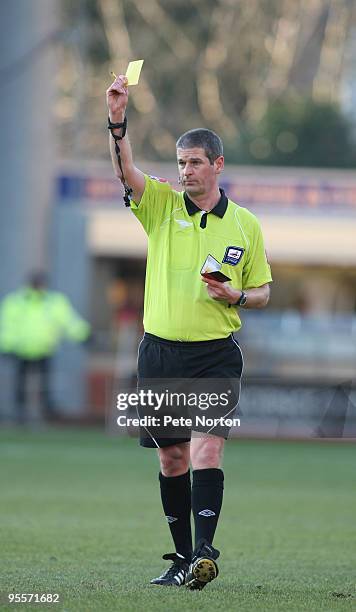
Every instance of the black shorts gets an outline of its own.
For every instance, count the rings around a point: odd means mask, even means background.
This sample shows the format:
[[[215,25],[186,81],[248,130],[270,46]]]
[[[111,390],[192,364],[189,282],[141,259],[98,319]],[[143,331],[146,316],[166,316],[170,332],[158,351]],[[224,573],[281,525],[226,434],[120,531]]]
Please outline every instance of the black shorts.
[[[227,438],[231,427],[231,419],[236,419],[237,415],[236,411],[239,399],[243,360],[241,349],[232,335],[226,338],[207,341],[191,342],[169,341],[145,332],[138,351],[138,389],[161,394],[162,402],[159,407],[147,406],[147,399],[137,407],[137,413],[144,425],[140,427],[140,444],[145,447],[159,448],[190,441],[192,431],[207,433]]]

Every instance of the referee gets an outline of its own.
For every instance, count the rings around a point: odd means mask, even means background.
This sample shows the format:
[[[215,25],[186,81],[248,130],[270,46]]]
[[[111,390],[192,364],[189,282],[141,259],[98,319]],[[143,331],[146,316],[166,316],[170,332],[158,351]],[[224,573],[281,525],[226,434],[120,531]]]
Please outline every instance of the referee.
[[[144,320],[145,333],[139,349],[138,364],[138,381],[161,379],[195,380],[208,386],[216,380],[220,391],[222,383],[241,379],[243,364],[241,351],[232,334],[240,328],[239,308],[264,308],[269,300],[271,275],[259,222],[253,214],[229,200],[219,185],[219,177],[224,167],[223,146],[220,138],[212,131],[205,129],[192,130],[182,135],[177,142],[177,158],[182,192],[175,191],[169,184],[145,175],[134,165],[126,128],[125,110],[129,101],[126,77],[118,76],[106,92],[109,113],[110,149],[115,173],[125,186],[126,202],[143,226],[148,236],[148,250],[145,291]],[[158,577],[151,580],[152,585],[185,586],[192,590],[201,590],[218,575],[217,559],[220,553],[212,545],[222,504],[224,477],[221,467],[224,443],[230,428],[222,419],[233,416],[238,400],[239,388],[228,406],[222,402],[214,408],[214,414],[222,418],[218,426],[194,427],[193,438],[189,427],[156,430],[152,427],[142,428],[140,442],[143,447],[157,448],[160,464],[159,479],[162,503],[176,551],[162,557],[172,564]],[[232,281],[226,282],[199,273],[208,256],[223,266],[219,270]],[[194,520],[195,544],[193,549],[191,527],[191,512]],[[190,477],[190,464],[192,468],[192,484]],[[170,414],[166,405],[164,414]]]

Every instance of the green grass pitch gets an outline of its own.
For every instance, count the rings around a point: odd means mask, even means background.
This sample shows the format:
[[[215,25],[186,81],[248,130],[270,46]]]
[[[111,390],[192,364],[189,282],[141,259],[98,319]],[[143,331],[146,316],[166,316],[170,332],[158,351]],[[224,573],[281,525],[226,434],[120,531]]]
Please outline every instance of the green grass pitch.
[[[42,432],[1,431],[0,436],[0,495],[1,517],[0,550],[1,565],[0,576],[1,610],[51,609],[70,612],[87,611],[225,611],[356,610],[356,499],[355,476],[356,452],[352,444],[228,441],[225,453],[225,501],[214,545],[221,550],[219,578],[200,592],[189,592],[184,587],[170,589],[148,585],[150,578],[162,572],[166,565],[160,555],[173,550],[159,501],[157,460],[155,451],[139,448],[136,439],[109,438],[103,432],[48,429]],[[7,592],[28,593],[59,593],[60,603],[51,605],[8,604],[6,598]]]

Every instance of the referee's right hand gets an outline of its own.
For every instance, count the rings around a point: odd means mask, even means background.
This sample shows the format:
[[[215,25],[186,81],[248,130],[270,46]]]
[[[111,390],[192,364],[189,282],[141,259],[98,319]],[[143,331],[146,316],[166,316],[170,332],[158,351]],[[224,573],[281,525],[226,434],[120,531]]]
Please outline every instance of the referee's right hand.
[[[127,77],[124,75],[119,75],[112,84],[106,91],[106,97],[110,120],[115,123],[123,121],[125,114],[126,109],[128,102],[128,96]]]

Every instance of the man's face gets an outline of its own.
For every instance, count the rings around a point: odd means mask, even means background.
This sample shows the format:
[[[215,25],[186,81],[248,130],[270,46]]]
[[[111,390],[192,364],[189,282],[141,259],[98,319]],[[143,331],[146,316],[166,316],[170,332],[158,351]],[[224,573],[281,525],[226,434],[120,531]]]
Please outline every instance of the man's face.
[[[177,148],[177,154],[178,168],[182,186],[189,196],[193,197],[203,196],[208,194],[218,185],[218,178],[224,166],[224,160],[223,155],[219,157],[211,164],[203,148],[198,147],[194,148],[186,149]]]

